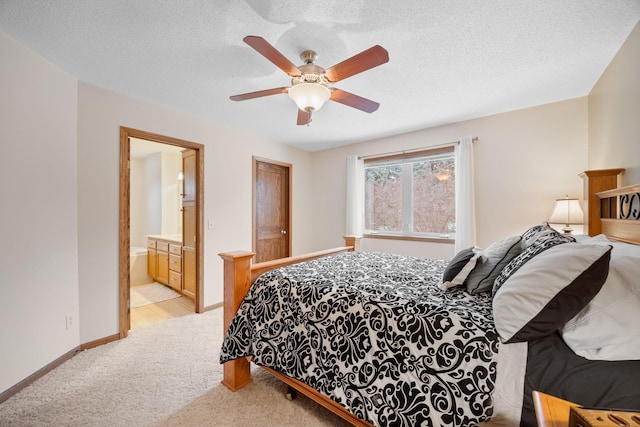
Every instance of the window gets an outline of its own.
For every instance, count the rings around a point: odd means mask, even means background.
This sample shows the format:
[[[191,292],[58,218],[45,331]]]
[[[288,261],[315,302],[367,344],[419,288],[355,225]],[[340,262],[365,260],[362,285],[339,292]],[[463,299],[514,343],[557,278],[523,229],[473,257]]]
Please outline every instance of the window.
[[[455,238],[455,164],[453,147],[393,156],[365,159],[364,168],[365,234],[372,235],[418,238]]]

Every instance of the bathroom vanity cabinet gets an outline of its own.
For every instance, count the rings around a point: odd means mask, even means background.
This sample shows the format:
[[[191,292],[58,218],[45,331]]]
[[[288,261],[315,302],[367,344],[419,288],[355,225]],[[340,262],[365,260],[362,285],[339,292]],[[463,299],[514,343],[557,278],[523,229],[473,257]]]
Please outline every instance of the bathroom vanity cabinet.
[[[148,271],[148,275],[156,281],[169,286],[175,290],[193,299],[195,294],[189,289],[185,289],[183,285],[183,248],[181,236],[173,236],[151,235],[148,238],[148,256],[147,261]]]

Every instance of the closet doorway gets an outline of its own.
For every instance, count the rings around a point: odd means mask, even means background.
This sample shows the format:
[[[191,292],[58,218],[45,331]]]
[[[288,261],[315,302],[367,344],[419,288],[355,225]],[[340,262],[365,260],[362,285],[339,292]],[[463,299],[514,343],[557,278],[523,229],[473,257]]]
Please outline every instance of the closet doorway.
[[[183,306],[182,310],[193,310],[198,313],[203,312],[203,207],[204,145],[129,128],[120,127],[120,179],[119,332],[120,338],[126,337],[131,327],[131,286],[141,284],[146,278],[165,285],[155,286],[171,293],[171,287],[182,296],[173,300],[160,302],[143,310],[152,313],[149,309],[164,304],[168,307]],[[142,189],[139,184],[141,169],[147,177],[149,193],[146,202],[140,202]],[[150,203],[150,209],[160,209],[163,213],[144,214],[142,220],[137,209],[146,210],[145,203]],[[137,308],[136,316],[143,309]],[[187,297],[193,301],[185,303]],[[139,257],[132,252],[143,254]],[[140,169],[140,164],[147,165]]]

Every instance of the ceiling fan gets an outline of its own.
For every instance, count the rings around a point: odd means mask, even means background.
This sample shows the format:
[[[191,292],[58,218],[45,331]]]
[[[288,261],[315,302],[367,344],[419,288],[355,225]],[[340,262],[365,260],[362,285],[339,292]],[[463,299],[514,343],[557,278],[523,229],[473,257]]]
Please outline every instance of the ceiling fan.
[[[290,76],[292,86],[275,88],[231,96],[230,100],[239,101],[284,93],[288,93],[290,97],[297,104],[298,110],[297,125],[305,125],[311,122],[311,113],[321,108],[328,99],[370,113],[375,111],[379,108],[379,103],[330,86],[330,84],[343,80],[354,75],[388,62],[389,58],[387,50],[377,45],[363,51],[327,69],[322,68],[314,63],[317,57],[316,52],[309,50],[303,51],[299,56],[305,63],[297,67],[264,39],[258,36],[247,36],[242,40]]]

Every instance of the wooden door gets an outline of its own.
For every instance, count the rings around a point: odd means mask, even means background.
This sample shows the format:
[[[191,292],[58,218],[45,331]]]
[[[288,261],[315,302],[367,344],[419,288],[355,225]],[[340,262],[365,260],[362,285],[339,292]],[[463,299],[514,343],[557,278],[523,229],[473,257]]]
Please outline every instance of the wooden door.
[[[192,248],[185,247],[183,250],[183,274],[182,272],[183,287],[182,291],[187,297],[195,298],[196,290],[196,251]]]
[[[195,150],[182,150],[183,174],[183,188],[182,201],[187,202],[196,201],[196,154]]]
[[[196,222],[196,211],[194,202],[183,202],[183,236],[182,259],[183,264],[182,273],[182,291],[187,297],[195,298],[197,281],[196,268],[196,249],[197,245]]]
[[[262,262],[290,256],[290,165],[280,164],[254,159],[255,180],[254,185],[254,239],[253,250],[255,254],[255,262]]]
[[[191,298],[195,298],[197,286],[197,225],[196,192],[197,190],[195,177],[196,159],[194,150],[185,150],[182,152],[183,158],[183,188],[182,209],[183,223],[182,232],[183,236],[182,259],[183,264],[182,269],[182,293]]]

